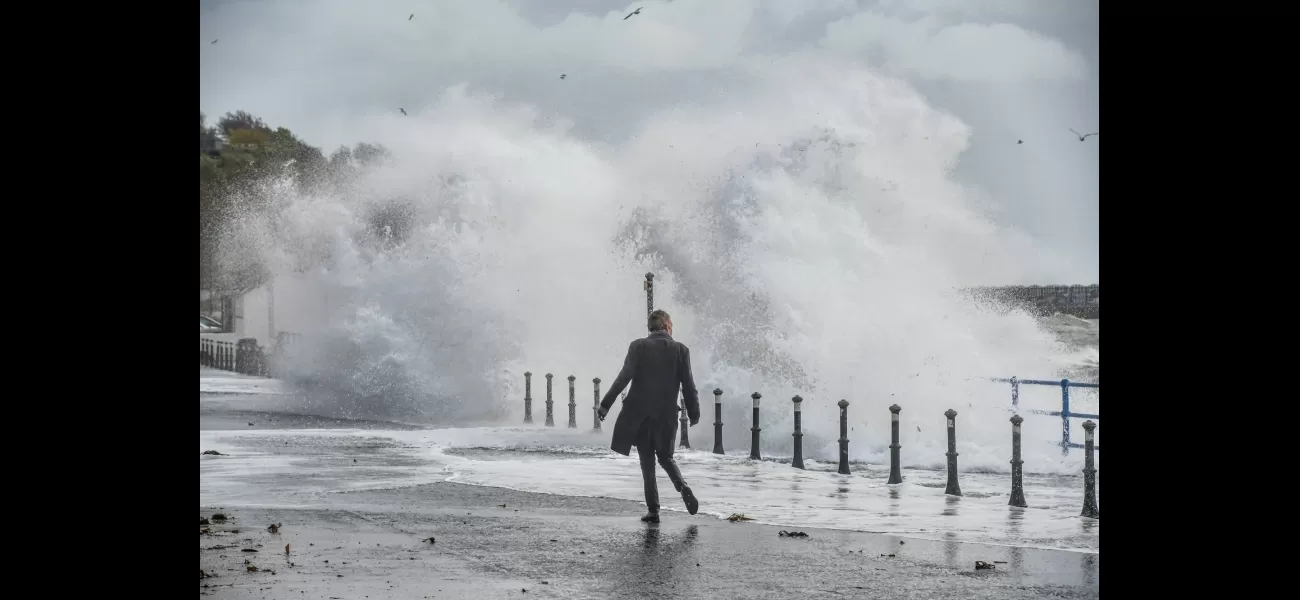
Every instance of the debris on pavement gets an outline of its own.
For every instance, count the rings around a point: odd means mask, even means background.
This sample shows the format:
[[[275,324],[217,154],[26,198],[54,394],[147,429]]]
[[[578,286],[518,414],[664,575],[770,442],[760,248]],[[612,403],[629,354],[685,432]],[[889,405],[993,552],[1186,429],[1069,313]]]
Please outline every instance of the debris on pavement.
[[[202,455],[204,455],[225,456],[225,454],[219,452],[214,450],[207,450],[202,453]]]
[[[745,516],[747,515],[736,513],[731,514],[733,515],[728,516],[726,520],[733,522],[746,521],[750,521],[754,519]]]
[[[279,532],[279,528],[283,525],[278,523],[276,524],[272,524],[267,527],[267,531],[274,534]]]
[[[200,578],[201,580],[206,578],[215,577],[215,575],[214,574],[210,574],[206,573],[201,567],[200,572]]]
[[[996,564],[1007,564],[1007,561],[992,561]]]
[[[210,523],[209,519],[205,517],[201,517],[200,520],[200,525],[210,525]]]
[[[779,537],[787,537],[808,538],[809,536],[807,533],[798,531],[787,531],[783,530],[779,532]]]
[[[285,551],[286,555],[290,553],[290,544],[286,544],[285,547]]]
[[[431,536],[431,537],[421,540],[422,541],[427,542],[431,544],[435,544],[437,542],[436,541],[435,537]]]
[[[212,515],[211,520],[214,523],[219,523],[227,521],[227,516],[223,513],[217,513]]]
[[[984,561],[976,561],[975,566],[976,570],[990,569],[994,569],[996,568],[994,564],[991,564]]]
[[[258,550],[251,548],[245,548],[240,551],[247,553],[256,553],[259,551]]]

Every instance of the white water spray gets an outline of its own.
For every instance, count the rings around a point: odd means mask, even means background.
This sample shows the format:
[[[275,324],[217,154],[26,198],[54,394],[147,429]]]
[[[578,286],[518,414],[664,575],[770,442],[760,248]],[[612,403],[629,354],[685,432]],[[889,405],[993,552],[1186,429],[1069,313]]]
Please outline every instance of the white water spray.
[[[790,452],[790,396],[804,396],[805,451],[811,459],[834,457],[838,399],[850,399],[852,458],[880,459],[888,442],[888,404],[903,405],[905,464],[941,463],[944,409],[958,409],[962,462],[1006,470],[1010,431],[1007,389],[982,380],[992,376],[1053,377],[1063,366],[1064,349],[1027,314],[982,311],[954,291],[961,286],[1023,281],[1037,268],[1027,239],[988,220],[978,197],[949,180],[950,169],[966,146],[970,131],[955,118],[930,107],[908,84],[825,58],[799,55],[750,67],[753,86],[742,98],[669,110],[645,119],[628,141],[608,146],[582,140],[529,107],[510,104],[457,87],[409,117],[373,116],[356,125],[393,152],[392,162],[366,173],[352,193],[293,194],[286,186],[254,235],[242,236],[278,273],[311,264],[304,277],[333,299],[330,311],[309,334],[313,349],[293,366],[298,376],[314,379],[313,401],[346,403],[346,412],[448,423],[522,420],[523,371],[533,371],[534,416],[540,422],[546,372],[555,373],[556,422],[566,421],[567,375],[578,376],[579,423],[588,426],[592,376],[611,382],[630,339],[644,334],[643,272],[656,272],[656,304],[673,314],[678,339],[690,345],[705,418],[691,433],[697,447],[708,447],[714,386],[724,389],[726,440],[731,449],[747,445],[749,392],[764,393],[763,435],[769,452]],[[1059,421],[1025,427],[1025,461],[1056,465]],[[402,206],[401,231],[373,232],[373,211],[385,202]]]

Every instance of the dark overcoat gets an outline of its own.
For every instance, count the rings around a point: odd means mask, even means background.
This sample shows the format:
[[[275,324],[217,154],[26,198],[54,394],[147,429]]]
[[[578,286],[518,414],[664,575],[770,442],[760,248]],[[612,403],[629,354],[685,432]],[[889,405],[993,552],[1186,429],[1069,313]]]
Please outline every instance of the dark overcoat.
[[[631,387],[615,423],[611,447],[615,451],[628,456],[644,420],[655,419],[658,425],[652,433],[658,448],[674,448],[679,412],[677,403],[679,388],[684,401],[688,417],[693,424],[701,418],[697,391],[693,378],[688,348],[663,331],[653,331],[646,337],[633,341],[629,346],[622,369],[601,401],[601,405],[607,412],[630,381]]]

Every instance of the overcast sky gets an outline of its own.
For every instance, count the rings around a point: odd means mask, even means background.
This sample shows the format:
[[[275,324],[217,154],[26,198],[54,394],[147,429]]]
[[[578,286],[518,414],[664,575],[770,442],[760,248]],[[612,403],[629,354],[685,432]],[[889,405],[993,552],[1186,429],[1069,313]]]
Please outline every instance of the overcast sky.
[[[1068,130],[1099,131],[1099,0],[682,0],[627,3],[611,0],[200,0],[200,109],[211,116],[245,109],[327,150],[365,139],[353,124],[359,115],[420,109],[457,83],[537,106],[547,115],[572,121],[575,134],[604,143],[618,143],[636,131],[638,118],[669,107],[737,93],[744,89],[745,64],[761,58],[800,53],[834,55],[904,79],[922,93],[931,105],[951,112],[972,128],[970,143],[956,167],[956,177],[995,199],[998,222],[1027,231],[1038,245],[1065,259],[1056,283],[1090,283],[1098,280],[1099,135],[1081,143]],[[623,16],[638,6],[643,12],[625,21]]]

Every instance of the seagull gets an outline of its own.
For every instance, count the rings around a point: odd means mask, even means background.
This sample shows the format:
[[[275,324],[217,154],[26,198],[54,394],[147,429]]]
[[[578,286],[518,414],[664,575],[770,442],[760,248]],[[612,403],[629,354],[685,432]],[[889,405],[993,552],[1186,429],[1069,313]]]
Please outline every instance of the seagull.
[[[412,12],[408,18],[408,21],[412,20],[414,16],[414,12],[413,14]]]
[[[220,39],[215,39],[210,43],[212,44],[216,44],[219,40]]]
[[[623,20],[628,20],[631,16],[639,14],[643,7],[640,7],[630,13],[626,16],[625,16]]]
[[[1023,144],[1023,140],[1019,140],[1018,139],[1017,144]]]
[[[407,112],[403,109],[405,108],[399,108],[399,110],[405,117],[407,114]]]
[[[561,80],[564,80],[566,78],[566,74],[561,74],[560,77]]]
[[[1085,141],[1087,137],[1097,135],[1099,135],[1099,132],[1090,133],[1085,135],[1086,134],[1079,134],[1076,130],[1070,129],[1071,132],[1078,136],[1079,141],[1081,142]]]

